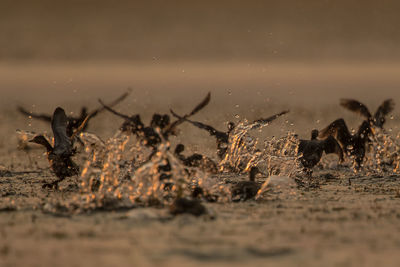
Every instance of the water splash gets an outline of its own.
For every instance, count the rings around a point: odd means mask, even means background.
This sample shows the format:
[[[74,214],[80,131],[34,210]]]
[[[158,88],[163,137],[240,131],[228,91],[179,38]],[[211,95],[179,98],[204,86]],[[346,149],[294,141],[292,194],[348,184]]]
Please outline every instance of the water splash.
[[[220,179],[202,171],[196,167],[187,168],[170,150],[170,143],[163,139],[155,152],[125,132],[118,131],[113,137],[104,142],[94,134],[83,133],[79,136],[85,147],[85,156],[79,186],[79,191],[68,200],[52,200],[47,203],[46,209],[51,212],[61,211],[82,212],[99,209],[110,210],[143,206],[164,206],[169,204],[178,197],[188,197],[192,195],[194,188],[201,188],[202,194],[205,199],[221,202],[231,202],[231,185]],[[235,127],[230,137],[226,155],[219,166],[222,171],[246,172],[253,166],[257,166],[269,177],[278,175],[290,179],[300,171],[298,149],[299,140],[293,132],[288,132],[285,136],[278,138],[273,137],[259,144],[258,140],[248,133],[255,125],[249,125],[244,122]]]
[[[385,131],[380,129],[376,129],[375,135],[371,143],[367,148],[368,152],[366,155],[366,160],[364,164],[364,168],[368,171],[368,174],[377,175],[393,174],[397,174],[400,172],[399,168],[400,162],[400,134],[397,134],[395,137],[389,134]]]
[[[79,192],[68,200],[52,200],[46,204],[47,211],[54,212],[60,211],[79,212],[100,209],[113,210],[123,208],[130,208],[138,206],[163,206],[169,204],[178,197],[187,197],[191,195],[194,187],[201,187],[206,195],[218,195],[218,201],[226,201],[226,191],[217,181],[198,169],[185,167],[176,156],[170,152],[170,142],[163,140],[154,153],[149,153],[149,149],[138,140],[133,140],[124,132],[119,131],[111,138],[105,142],[93,134],[84,133],[79,136],[85,147],[85,160],[80,177]],[[137,160],[147,158],[144,160]]]
[[[299,159],[298,150],[299,140],[293,132],[288,132],[286,136],[279,138],[272,137],[272,138],[264,141],[264,146],[261,150],[257,148],[258,143],[258,139],[251,137],[248,133],[248,131],[255,127],[254,125],[241,122],[235,128],[231,134],[229,140],[229,144],[224,158],[219,165],[221,171],[245,172],[249,171],[252,166],[262,166],[263,171],[269,176],[272,175],[286,175],[291,176],[298,171],[298,157]]]

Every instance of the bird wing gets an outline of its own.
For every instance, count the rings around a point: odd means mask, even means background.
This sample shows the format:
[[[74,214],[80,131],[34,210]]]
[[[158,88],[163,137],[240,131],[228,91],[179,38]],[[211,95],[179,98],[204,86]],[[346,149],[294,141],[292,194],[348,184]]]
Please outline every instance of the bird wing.
[[[351,135],[345,122],[343,119],[337,119],[322,130],[320,131],[319,136],[321,138],[325,139],[329,137],[329,136],[333,136],[338,142],[342,144],[342,146],[347,146],[348,141],[351,137]]]
[[[340,101],[340,105],[349,110],[357,113],[366,118],[366,119],[370,119],[372,116],[370,112],[366,106],[360,102],[356,100],[350,99],[341,99]]]
[[[211,93],[209,92],[205,98],[188,114],[186,116],[185,114],[186,118],[192,116],[209,104],[211,97]]]
[[[107,107],[110,108],[114,107],[116,105],[121,102],[129,96],[131,92],[131,90],[129,90],[123,94],[113,101],[111,102],[106,106],[101,102],[102,106],[97,109],[94,110],[87,115],[87,116],[90,119],[94,117],[100,113],[101,112],[107,109]]]
[[[328,137],[328,138],[322,141],[323,143],[323,147],[326,154],[334,153],[338,155],[339,159],[340,162],[344,162],[343,151],[339,144],[335,138],[331,136]]]
[[[206,106],[207,106],[210,101],[211,97],[211,93],[209,92],[205,98],[189,113],[182,116],[177,115],[171,108],[170,112],[178,119],[171,124],[168,127],[164,132],[164,135],[168,136],[168,134],[172,132],[178,125],[182,123],[186,120],[190,122],[192,122],[186,119],[194,115],[201,110]]]
[[[290,110],[286,110],[281,112],[264,119],[260,119],[256,120],[251,124],[251,128],[249,129],[256,129],[269,124],[269,123],[273,121],[279,117],[283,115],[288,113],[289,111]]]
[[[376,126],[382,127],[383,126],[378,123],[383,122],[384,122],[384,117],[388,114],[393,111],[395,105],[393,99],[387,99],[381,104],[374,115],[374,118],[375,122],[379,124],[379,125]]]
[[[72,152],[72,147],[71,140],[68,136],[66,130],[67,132],[67,128],[68,120],[64,110],[58,106],[54,112],[51,124],[54,137],[54,150],[53,152],[58,155],[70,155]]]
[[[214,135],[215,137],[218,133],[223,134],[225,134],[224,133],[217,130],[211,126],[205,124],[200,122],[190,120],[186,118],[183,120],[186,121],[197,127],[201,129],[204,129],[209,132],[209,133],[212,137]],[[172,115],[178,118],[182,118],[184,117],[180,116],[177,114],[172,110],[171,111]]]
[[[128,120],[132,119],[127,115],[121,113],[113,109],[109,106],[104,103],[101,99],[98,99],[99,103],[107,110],[115,115],[125,119]]]
[[[37,119],[48,122],[51,122],[51,116],[46,114],[38,114],[30,112],[23,108],[23,107],[20,106],[16,109],[18,109],[18,111],[24,115],[29,116],[35,119]]]

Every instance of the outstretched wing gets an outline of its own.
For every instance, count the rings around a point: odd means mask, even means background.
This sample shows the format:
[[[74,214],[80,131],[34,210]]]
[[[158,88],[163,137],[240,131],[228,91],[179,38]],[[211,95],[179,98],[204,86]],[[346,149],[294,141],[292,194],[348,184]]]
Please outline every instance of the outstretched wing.
[[[24,107],[19,106],[18,108],[17,106],[18,111],[24,115],[29,116],[35,119],[37,119],[48,122],[51,122],[51,116],[46,114],[40,114],[32,113],[23,108]]]
[[[130,120],[130,117],[117,111],[116,111],[109,106],[104,103],[101,99],[98,99],[99,103],[107,110],[115,115],[125,119],[128,120]]]
[[[374,124],[379,127],[382,128],[383,125],[385,121],[385,116],[394,110],[394,105],[395,105],[393,100],[391,99],[387,99],[381,104],[374,115]]]
[[[170,124],[168,128],[164,131],[164,135],[168,136],[168,134],[172,132],[178,125],[182,123],[190,117],[194,115],[201,110],[206,106],[207,106],[210,101],[211,95],[210,91],[205,98],[188,114],[183,115],[185,116],[180,116],[175,113],[171,108],[170,112],[178,119],[171,124]],[[187,120],[190,122],[192,121]]]
[[[121,102],[128,97],[131,92],[131,90],[129,90],[123,94],[113,101],[107,105],[107,107],[105,105],[101,105],[103,106],[99,108],[95,110],[94,110],[87,115],[88,119],[90,119],[94,117],[109,107],[110,108],[114,107],[116,105]]]
[[[339,162],[344,162],[343,151],[339,144],[335,138],[331,136],[330,136],[325,140],[323,140],[323,147],[326,154],[334,153],[338,155],[339,159]]]
[[[223,134],[224,133],[217,130],[211,126],[205,124],[200,122],[194,121],[188,119],[184,119],[184,121],[186,121],[199,128],[208,131],[211,136],[216,135],[219,133]],[[172,109],[171,111],[172,115],[178,118],[178,119],[181,118],[183,119],[183,117],[176,114]]]
[[[288,113],[289,111],[290,110],[286,110],[281,112],[264,119],[260,119],[253,122],[251,126],[251,129],[256,129],[269,124],[269,123],[273,121],[279,117],[283,115]]]
[[[67,134],[67,128],[68,120],[64,110],[59,107],[58,106],[54,112],[51,124],[54,137],[54,151],[53,149],[54,154],[59,155],[68,155],[72,154],[72,146],[71,141]]]
[[[346,147],[348,142],[349,139],[350,141],[351,135],[345,122],[343,119],[337,119],[322,130],[320,131],[319,136],[321,138],[327,139],[329,136],[333,136],[339,143],[341,143],[342,147]]]
[[[201,102],[188,114],[184,116],[186,118],[192,116],[209,104],[211,97],[211,93],[209,92],[205,98],[204,98],[202,102]]]
[[[357,113],[366,118],[366,119],[370,119],[372,116],[370,112],[366,106],[360,102],[356,100],[350,99],[341,99],[340,101],[340,105],[349,110]]]

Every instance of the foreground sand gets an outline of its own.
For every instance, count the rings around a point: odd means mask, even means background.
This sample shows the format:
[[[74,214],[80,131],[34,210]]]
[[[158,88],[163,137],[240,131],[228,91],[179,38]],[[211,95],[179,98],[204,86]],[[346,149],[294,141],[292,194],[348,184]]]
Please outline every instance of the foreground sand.
[[[184,216],[169,218],[164,210],[150,209],[94,213],[66,216],[58,216],[43,212],[43,207],[53,198],[68,198],[77,191],[75,178],[64,181],[60,193],[41,189],[43,182],[53,178],[41,149],[35,149],[27,153],[16,149],[15,128],[40,131],[50,129],[44,124],[26,119],[14,112],[13,103],[7,103],[1,116],[0,163],[4,169],[12,171],[38,171],[39,173],[13,174],[3,171],[0,176],[0,266],[13,266],[180,266],[216,265],[225,266],[260,265],[289,266],[397,266],[400,259],[398,252],[400,248],[400,176],[379,177],[356,175],[348,168],[319,170],[315,173],[321,187],[307,190],[299,188],[294,196],[285,193],[270,195],[263,200],[231,204],[207,204],[215,218]],[[242,106],[238,109],[251,119],[258,116],[260,111],[270,114],[285,107],[295,105],[295,109],[290,116],[276,123],[276,127],[262,132],[265,137],[295,128],[303,136],[307,135],[310,127],[321,127],[339,115],[358,125],[357,117],[339,110],[334,98],[331,106],[319,108],[314,117],[313,107],[303,104],[314,100],[290,97],[276,104],[266,107],[258,103],[251,112]],[[223,128],[223,122],[231,117],[236,106],[229,104],[226,109],[221,109],[223,87],[216,76],[211,76],[221,87],[216,100],[198,119],[204,119]],[[191,127],[182,126],[182,136],[175,140],[191,144],[190,149],[212,154],[214,142]],[[120,122],[103,113],[91,126],[90,130],[106,138]],[[187,109],[201,93],[196,91],[196,97],[184,96],[177,91],[165,90],[165,99],[188,99],[176,108],[180,111]],[[41,105],[34,110],[45,111],[53,108],[53,103],[43,104],[53,98],[41,98]],[[75,93],[66,93],[66,106],[79,107],[84,101],[69,101]],[[148,105],[144,113],[148,115],[154,107],[166,112],[167,103]],[[242,105],[247,102],[234,92],[228,101]],[[231,84],[236,91],[255,75],[251,73],[238,84]],[[343,77],[339,74],[335,82],[339,88],[350,79]],[[120,107],[125,111],[138,108],[129,101]],[[30,105],[29,96],[24,95],[15,103]],[[99,92],[91,91],[85,98],[95,100]],[[388,127],[397,129],[398,122],[396,118],[388,123]],[[355,84],[362,85],[361,75],[352,77]],[[377,106],[374,93],[366,101]],[[19,94],[10,90],[7,94],[12,100]],[[302,82],[303,88],[314,83],[312,79]],[[393,74],[391,86],[396,86],[397,78]],[[55,93],[49,88],[45,88],[41,92]],[[21,88],[21,84],[14,83],[15,88]],[[232,180],[245,178],[232,176]],[[6,81],[11,84],[11,79],[9,75]],[[301,97],[301,89],[295,93]],[[150,90],[149,103],[153,99]],[[322,99],[327,102],[330,95]],[[314,92],[318,93],[320,89],[314,88]],[[185,81],[185,86],[193,81]],[[155,99],[162,97],[161,92]],[[32,96],[36,101],[40,97]],[[107,97],[114,94],[107,92]],[[215,110],[221,112],[213,115]]]

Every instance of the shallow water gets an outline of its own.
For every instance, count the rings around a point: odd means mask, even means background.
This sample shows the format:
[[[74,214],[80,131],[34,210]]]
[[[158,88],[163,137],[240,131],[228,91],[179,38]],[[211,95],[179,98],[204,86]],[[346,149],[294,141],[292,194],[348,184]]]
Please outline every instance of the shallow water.
[[[223,131],[226,120],[257,119],[262,116],[269,116],[289,107],[292,112],[262,129],[248,132],[258,148],[270,148],[251,160],[255,160],[273,175],[277,165],[286,164],[290,166],[280,177],[297,176],[292,170],[293,154],[285,154],[286,136],[296,133],[302,138],[308,138],[312,128],[320,129],[338,117],[344,117],[352,127],[357,127],[362,119],[338,106],[339,97],[356,97],[362,90],[368,90],[358,98],[374,109],[386,97],[398,98],[396,68],[363,66],[350,68],[338,67],[272,67],[266,75],[260,68],[242,65],[229,68],[213,65],[208,68],[186,66],[184,74],[179,64],[172,67],[163,66],[158,69],[103,66],[96,71],[88,67],[76,68],[64,66],[45,69],[39,66],[17,66],[1,69],[6,78],[0,81],[8,98],[1,115],[0,162],[5,169],[12,171],[36,171],[40,173],[1,173],[0,226],[3,238],[0,242],[0,262],[2,266],[25,265],[58,266],[118,264],[194,266],[207,264],[216,265],[270,264],[285,266],[295,263],[301,266],[342,265],[353,266],[382,264],[393,267],[398,263],[399,235],[399,177],[396,168],[384,170],[377,164],[398,150],[398,109],[386,125],[388,135],[378,135],[374,150],[381,152],[370,156],[364,171],[355,173],[350,162],[338,167],[336,156],[324,157],[321,165],[315,168],[315,179],[303,187],[286,189],[281,186],[275,191],[266,191],[259,200],[242,203],[231,203],[225,188],[238,181],[248,179],[247,174],[225,173],[209,178],[202,175],[198,178],[213,192],[226,196],[223,202],[206,204],[212,216],[197,218],[184,215],[172,219],[164,209],[144,208],[128,211],[88,212],[106,204],[110,207],[125,207],[133,202],[111,202],[91,201],[86,198],[91,176],[87,173],[87,180],[72,177],[61,183],[61,192],[55,192],[41,189],[42,183],[55,179],[50,171],[42,148],[34,147],[28,152],[18,150],[16,129],[50,132],[49,125],[25,118],[14,110],[14,104],[36,105],[31,109],[50,113],[56,104],[64,104],[67,111],[78,111],[82,103],[97,108],[97,98],[112,99],[131,85],[137,93],[115,108],[129,114],[143,111],[145,123],[153,111],[168,112],[169,107],[182,114],[209,90],[213,91],[210,105],[193,118],[210,124]],[[89,132],[96,133],[116,156],[105,158],[114,165],[93,169],[92,175],[104,177],[104,193],[111,187],[111,196],[131,195],[130,187],[114,187],[115,177],[136,176],[130,169],[119,168],[140,149],[131,137],[125,145],[125,139],[116,138],[115,133],[122,121],[104,112],[89,125]],[[187,145],[187,153],[198,152],[216,159],[214,138],[184,123],[179,136],[170,138],[172,148],[178,141]],[[82,165],[95,154],[89,150],[76,158]],[[144,195],[148,192],[160,193],[159,187],[146,186],[136,194]],[[144,182],[151,178],[144,166],[140,182]],[[98,154],[94,164],[101,166],[101,149],[97,148]],[[72,85],[63,84],[67,76],[73,77]],[[264,182],[267,176],[257,176],[257,181]],[[28,88],[37,89],[36,94],[28,93]],[[183,93],[188,88],[195,90],[192,94]],[[103,143],[92,136],[91,142]],[[378,145],[386,144],[384,150],[378,149]],[[85,198],[77,198],[83,190]],[[112,137],[119,141],[112,144]],[[24,79],[15,79],[19,74]],[[59,99],[60,92],[66,95]],[[235,76],[232,80],[225,78]]]

